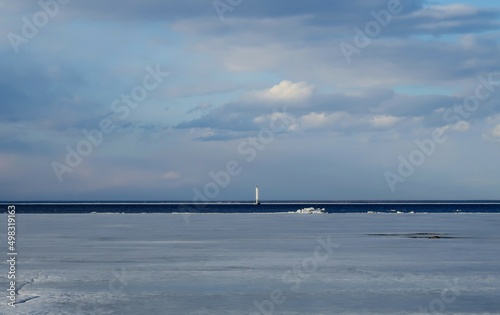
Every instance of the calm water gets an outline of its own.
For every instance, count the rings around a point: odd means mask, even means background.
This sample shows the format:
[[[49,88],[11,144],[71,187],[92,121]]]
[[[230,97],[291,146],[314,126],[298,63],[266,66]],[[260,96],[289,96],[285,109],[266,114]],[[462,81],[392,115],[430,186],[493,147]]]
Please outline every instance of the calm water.
[[[288,212],[307,207],[325,208],[328,213],[361,213],[374,212],[389,213],[393,212],[438,213],[451,213],[455,212],[472,213],[500,213],[500,201],[402,201],[394,202],[374,201],[345,201],[341,202],[327,201],[292,201],[284,202],[276,201],[274,202],[266,202],[256,206],[250,202],[231,202],[200,204],[195,204],[187,202],[75,202],[71,203],[65,202],[17,202],[10,203],[16,206],[16,213],[90,213],[94,212],[101,213],[271,213]],[[0,203],[0,208],[6,213],[7,203]]]

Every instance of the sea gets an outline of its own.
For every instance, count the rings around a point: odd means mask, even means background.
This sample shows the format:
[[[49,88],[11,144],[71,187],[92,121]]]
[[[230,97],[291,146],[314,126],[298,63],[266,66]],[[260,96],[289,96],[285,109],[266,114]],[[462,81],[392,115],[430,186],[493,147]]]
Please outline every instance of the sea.
[[[18,202],[1,203],[0,209],[8,210],[7,205],[15,205],[15,221],[11,215],[0,215],[0,251],[5,258],[0,263],[0,282],[4,295],[0,299],[0,314],[61,315],[65,314],[106,315],[150,314],[195,315],[278,315],[383,314],[412,315],[435,314],[500,314],[500,201],[267,201],[255,206],[251,201],[197,204],[185,202]],[[324,208],[329,214],[290,214],[305,207]],[[15,283],[9,282],[15,272]],[[9,306],[13,298],[16,307]]]
[[[457,201],[421,201],[410,200],[406,201],[269,201],[256,205],[250,201],[231,201],[204,203],[196,203],[181,201],[171,201],[167,202],[157,201],[130,202],[118,201],[82,201],[66,202],[54,201],[12,202],[8,203],[4,202],[0,203],[0,208],[6,211],[7,205],[16,205],[16,213],[43,213],[52,214],[73,213],[77,214],[92,213],[224,213],[288,213],[307,207],[324,208],[327,213],[500,213],[500,200],[493,200],[483,201],[477,200]]]

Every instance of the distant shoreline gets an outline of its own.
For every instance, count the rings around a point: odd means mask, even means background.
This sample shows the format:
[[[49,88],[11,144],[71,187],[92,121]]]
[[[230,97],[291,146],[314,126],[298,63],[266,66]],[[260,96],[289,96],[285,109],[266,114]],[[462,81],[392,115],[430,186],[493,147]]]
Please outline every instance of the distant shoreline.
[[[393,204],[397,205],[404,204],[412,205],[425,204],[431,205],[450,204],[500,204],[500,200],[400,200],[402,201],[394,200],[341,200],[337,201],[319,200],[295,200],[287,201],[273,200],[271,201],[261,201],[260,205],[284,205],[307,204],[328,204],[335,205],[350,204],[354,205],[358,204],[362,205],[377,204]],[[0,205],[8,205],[12,204],[21,205],[100,205],[186,205],[240,205],[255,205],[254,201],[243,200],[245,201],[222,201],[202,202],[180,201],[0,201]]]

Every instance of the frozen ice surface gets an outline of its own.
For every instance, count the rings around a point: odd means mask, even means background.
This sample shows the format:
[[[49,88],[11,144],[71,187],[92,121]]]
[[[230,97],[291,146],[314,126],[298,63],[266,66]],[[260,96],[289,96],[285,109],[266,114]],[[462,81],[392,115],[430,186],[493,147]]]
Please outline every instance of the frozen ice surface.
[[[15,308],[7,307],[7,297],[0,298],[0,314],[218,314],[420,314],[439,313],[462,314],[500,314],[500,214],[338,214],[316,215],[277,214],[158,214],[76,214],[54,215],[17,214],[18,250],[17,282],[19,303]],[[7,263],[2,259],[0,277],[5,295]],[[6,253],[5,235],[1,237],[2,252]],[[1,226],[6,226],[6,218],[2,215]]]

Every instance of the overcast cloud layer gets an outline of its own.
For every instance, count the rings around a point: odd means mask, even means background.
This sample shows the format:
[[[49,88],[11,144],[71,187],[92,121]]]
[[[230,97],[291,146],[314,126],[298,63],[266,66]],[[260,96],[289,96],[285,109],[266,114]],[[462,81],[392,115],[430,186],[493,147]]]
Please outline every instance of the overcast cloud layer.
[[[334,1],[194,0],[96,1],[70,0],[12,1],[0,0],[0,175],[0,200],[193,200],[199,190],[207,200],[252,200],[254,185],[260,185],[262,200],[291,199],[345,200],[352,199],[499,199],[500,179],[500,7],[490,1],[420,1],[372,0]],[[429,143],[430,139],[436,144],[423,149],[416,143]],[[439,133],[444,141],[435,142],[434,134]],[[236,166],[233,174],[227,173],[228,165]]]

